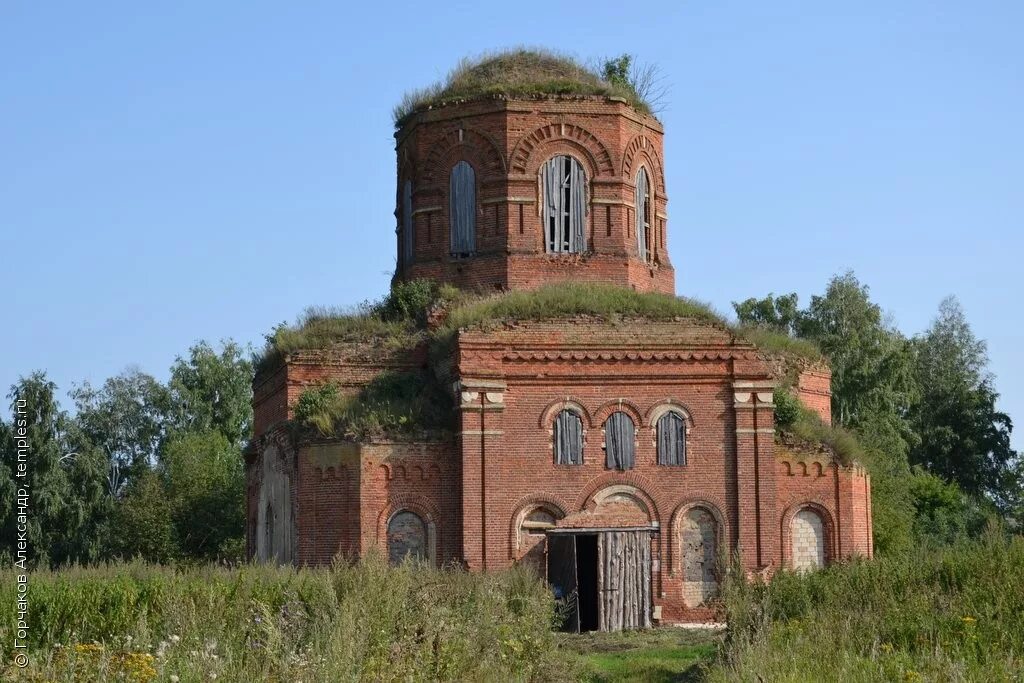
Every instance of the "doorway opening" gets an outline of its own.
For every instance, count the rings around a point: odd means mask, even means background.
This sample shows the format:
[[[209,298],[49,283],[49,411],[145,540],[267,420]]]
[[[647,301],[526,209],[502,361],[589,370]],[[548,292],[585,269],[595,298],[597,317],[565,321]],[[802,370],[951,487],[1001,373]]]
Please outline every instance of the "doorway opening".
[[[563,619],[562,630],[572,632],[615,630],[650,627],[652,607],[651,584],[651,528],[631,529],[591,529],[568,532],[547,532],[547,576]]]
[[[596,534],[590,535],[576,535],[577,557],[577,565],[579,600],[579,627],[581,632],[594,631],[599,629],[598,550],[598,538]]]

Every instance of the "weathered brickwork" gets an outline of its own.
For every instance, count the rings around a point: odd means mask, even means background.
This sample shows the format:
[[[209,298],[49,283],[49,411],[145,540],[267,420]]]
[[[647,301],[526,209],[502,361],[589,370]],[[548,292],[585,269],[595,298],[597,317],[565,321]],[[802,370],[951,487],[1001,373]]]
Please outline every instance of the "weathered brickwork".
[[[527,289],[560,280],[618,283],[642,291],[675,292],[675,279],[667,248],[667,197],[664,184],[662,127],[655,119],[639,114],[623,102],[600,98],[524,100],[489,100],[427,111],[411,117],[395,135],[398,160],[398,191],[396,195],[396,245],[402,241],[402,188],[407,180],[412,181],[413,256],[407,263],[399,254],[398,279],[430,278],[473,289]],[[581,163],[587,175],[588,200],[585,228],[587,251],[580,254],[546,254],[541,214],[539,172],[543,163],[557,155],[571,155]],[[451,256],[449,224],[449,174],[458,161],[468,161],[477,173],[476,251],[471,258]],[[642,166],[651,177],[653,209],[649,260],[640,259],[635,223],[635,177]]]
[[[855,555],[872,556],[870,480],[861,465],[844,466],[827,452],[797,453],[775,441],[773,392],[783,374],[804,403],[830,421],[830,372],[822,365],[791,370],[721,327],[692,321],[602,320],[579,316],[572,319],[510,323],[458,332],[451,355],[456,433],[436,441],[359,443],[293,438],[283,424],[304,389],[329,381],[353,394],[384,370],[424,367],[426,348],[402,355],[387,352],[371,341],[291,354],[278,367],[262,372],[254,384],[255,440],[247,455],[249,552],[288,547],[280,561],[323,566],[336,557],[357,558],[375,549],[394,560],[412,554],[438,565],[457,563],[475,572],[524,564],[546,573],[550,534],[629,529],[650,535],[650,585],[655,617],[666,623],[721,618],[717,594],[726,559],[738,555],[748,576],[769,576],[781,567],[809,568]],[[617,101],[590,99],[521,101],[485,100],[430,110],[413,116],[397,135],[399,189],[407,178],[413,181],[414,258],[400,262],[396,278],[428,277],[467,288],[522,289],[565,280],[597,281],[673,294],[675,277],[666,252],[666,208],[660,124]],[[538,206],[538,171],[546,158],[569,153],[582,163],[588,176],[587,253],[575,255],[546,255]],[[463,159],[474,165],[477,185],[476,253],[459,259],[449,255],[448,194],[450,168]],[[633,213],[633,179],[642,164],[650,173],[655,211],[651,263],[639,259]],[[565,409],[577,414],[582,425],[582,464],[559,464],[554,446],[555,418]],[[657,421],[671,411],[685,441],[685,465],[659,465]],[[260,514],[269,497],[273,506],[289,505],[293,534],[282,547]],[[610,441],[615,453],[632,452],[632,465],[621,470],[608,465]],[[614,434],[605,429],[610,415],[625,415],[634,430]],[[399,200],[397,244],[401,245],[402,208]]]
[[[805,369],[798,376],[796,386],[797,396],[803,404],[817,413],[826,424],[831,424],[831,371],[824,369]]]

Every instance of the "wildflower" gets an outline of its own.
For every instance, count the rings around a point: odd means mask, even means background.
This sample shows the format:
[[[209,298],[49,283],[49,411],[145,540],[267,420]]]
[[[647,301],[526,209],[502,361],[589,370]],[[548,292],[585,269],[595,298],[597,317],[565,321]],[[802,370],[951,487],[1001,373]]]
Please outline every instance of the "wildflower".
[[[180,636],[173,634],[169,638],[172,643],[176,644],[180,642]]]
[[[172,674],[169,678],[170,683],[179,683],[180,679],[178,675]]]
[[[977,622],[977,619],[971,616],[966,616],[961,619],[961,620],[965,625],[970,626]]]
[[[212,672],[211,672],[209,677],[210,677],[211,680],[216,680],[217,678],[217,674]]]

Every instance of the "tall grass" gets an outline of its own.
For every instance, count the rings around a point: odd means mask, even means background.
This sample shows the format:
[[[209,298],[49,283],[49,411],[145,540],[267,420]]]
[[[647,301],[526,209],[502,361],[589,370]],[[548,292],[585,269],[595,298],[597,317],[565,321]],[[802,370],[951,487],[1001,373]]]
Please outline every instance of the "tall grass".
[[[306,681],[549,680],[569,676],[556,658],[552,626],[553,600],[539,579],[518,570],[483,575],[437,570],[411,564],[390,568],[377,556],[355,565],[317,571],[270,567],[177,569],[136,564],[35,573],[30,576],[30,669],[22,671],[11,664],[14,622],[11,610],[6,611],[0,629],[4,680],[88,681],[93,680],[198,681]],[[7,576],[0,587],[0,600],[13,606],[15,582]]]
[[[720,660],[709,672],[710,681],[1007,681],[1024,679],[1024,537],[1007,538],[998,529],[991,529],[981,539],[942,548],[836,566],[810,574],[780,573],[768,585],[730,582],[725,595],[730,632]]]

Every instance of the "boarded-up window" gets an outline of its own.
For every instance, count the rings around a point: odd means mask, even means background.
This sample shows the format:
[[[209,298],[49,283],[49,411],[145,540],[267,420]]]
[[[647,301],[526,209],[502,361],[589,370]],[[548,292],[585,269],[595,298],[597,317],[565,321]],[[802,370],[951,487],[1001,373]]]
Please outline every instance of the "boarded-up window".
[[[467,256],[475,251],[475,230],[476,198],[475,173],[471,165],[465,161],[459,161],[451,171],[450,182],[449,213],[451,237],[450,243],[452,256]]]
[[[793,569],[800,571],[806,571],[820,568],[825,565],[825,543],[824,526],[821,516],[812,509],[802,509],[794,517],[791,524],[792,561]]]
[[[633,468],[635,459],[635,429],[633,421],[625,412],[617,411],[608,418],[605,424],[606,467],[622,470]]]
[[[542,207],[543,226],[545,230],[546,252],[551,253],[581,253],[586,251],[585,227],[587,210],[587,178],[581,163],[571,156],[563,155],[554,157],[545,163],[541,169],[540,180],[543,198]]]
[[[556,464],[583,465],[583,426],[581,417],[574,411],[566,409],[561,411],[555,419],[554,428],[554,447]]]
[[[715,596],[718,590],[718,559],[717,555],[718,537],[718,526],[714,515],[708,510],[702,507],[695,507],[687,511],[680,524],[680,552],[682,565],[683,591],[684,603],[689,607],[695,607],[705,604],[707,600]]]
[[[685,421],[681,415],[675,412],[668,412],[659,419],[656,426],[657,436],[658,465],[686,465]]]
[[[402,220],[401,237],[401,256],[403,265],[408,265],[412,263],[414,251],[413,217],[412,214],[412,184],[411,180],[406,180],[403,185],[402,190],[401,216]]]
[[[636,176],[635,199],[635,227],[637,236],[639,257],[645,261],[651,261],[651,249],[653,245],[651,235],[651,207],[648,177],[645,169],[641,168]]]
[[[416,514],[407,510],[402,510],[392,516],[387,527],[387,542],[389,561],[393,563],[399,563],[408,556],[414,559],[427,559],[427,530],[424,521]]]

